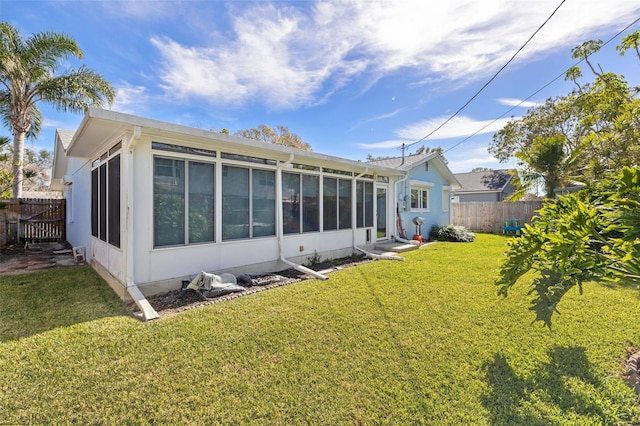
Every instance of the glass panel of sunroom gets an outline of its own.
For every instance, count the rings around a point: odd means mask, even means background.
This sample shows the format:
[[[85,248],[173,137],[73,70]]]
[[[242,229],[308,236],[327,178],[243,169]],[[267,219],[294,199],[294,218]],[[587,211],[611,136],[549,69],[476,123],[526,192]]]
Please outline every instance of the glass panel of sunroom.
[[[252,205],[253,237],[271,236],[275,235],[275,171],[252,169]]]
[[[229,166],[223,166],[222,183],[222,236],[223,240],[249,238],[249,169]]]
[[[283,231],[285,234],[296,233],[300,232],[300,174],[282,173],[282,198],[283,220]]]
[[[189,162],[189,243],[198,243],[214,241],[214,165],[209,163]]]
[[[335,178],[323,177],[323,230],[336,230],[338,225],[337,214],[337,179]]]
[[[319,231],[319,176],[311,175],[302,175],[303,193],[303,232],[310,232]]]
[[[184,161],[162,158],[154,158],[154,247],[184,244],[185,234],[185,192]]]

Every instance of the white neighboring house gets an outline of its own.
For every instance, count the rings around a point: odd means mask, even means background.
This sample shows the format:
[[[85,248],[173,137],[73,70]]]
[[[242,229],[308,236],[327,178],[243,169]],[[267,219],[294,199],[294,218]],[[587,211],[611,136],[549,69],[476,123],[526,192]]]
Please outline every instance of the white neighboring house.
[[[76,131],[57,130],[51,189],[63,190],[67,201],[67,238],[72,246],[86,248],[86,259],[123,299],[133,298],[147,320],[158,316],[143,296],[180,287],[181,280],[191,278],[200,272],[260,273],[298,267],[311,257],[333,258],[351,255],[357,247],[366,249],[376,242],[391,239],[395,221],[396,184],[408,177],[407,170],[344,159],[96,108],[91,108]]]

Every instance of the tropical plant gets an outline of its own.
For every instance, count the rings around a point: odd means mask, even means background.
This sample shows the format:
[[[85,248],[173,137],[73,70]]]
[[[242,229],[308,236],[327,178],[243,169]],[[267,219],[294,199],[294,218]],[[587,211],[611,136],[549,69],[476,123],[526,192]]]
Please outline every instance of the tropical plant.
[[[517,159],[519,172],[522,178],[519,184],[532,186],[543,179],[548,198],[553,196],[553,189],[578,181],[584,183],[597,181],[604,173],[620,170],[624,166],[640,165],[640,103],[638,88],[629,85],[623,76],[604,71],[590,61],[590,57],[602,47],[603,43],[598,40],[586,42],[572,50],[573,57],[584,61],[595,77],[594,82],[583,84],[579,82],[583,72],[576,66],[567,71],[564,79],[574,82],[576,86],[568,95],[549,99],[543,104],[530,109],[523,117],[509,121],[505,127],[495,134],[488,151],[500,161],[505,162],[513,158]],[[640,30],[626,36],[617,48],[621,55],[630,50],[640,59],[639,49]]]
[[[78,112],[86,110],[89,106],[101,106],[106,102],[110,104],[115,96],[114,89],[102,76],[84,66],[60,72],[59,68],[62,61],[70,57],[82,58],[82,51],[74,40],[65,34],[45,32],[35,34],[24,40],[13,26],[6,22],[0,22],[0,115],[13,134],[13,175],[12,194],[14,198],[20,198],[22,194],[22,185],[25,138],[37,136],[42,125],[42,115],[37,106],[40,101],[51,104],[57,110]]]
[[[620,172],[605,179],[601,182],[578,193],[560,197],[556,201],[546,203],[531,224],[526,224],[521,237],[512,239],[508,243],[507,257],[500,269],[500,277],[497,281],[499,295],[507,296],[508,290],[528,272],[534,272],[530,293],[534,295],[531,308],[536,314],[536,319],[551,327],[551,319],[564,295],[572,288],[577,286],[582,293],[584,283],[593,281],[601,282],[640,283],[640,168],[626,168]]]

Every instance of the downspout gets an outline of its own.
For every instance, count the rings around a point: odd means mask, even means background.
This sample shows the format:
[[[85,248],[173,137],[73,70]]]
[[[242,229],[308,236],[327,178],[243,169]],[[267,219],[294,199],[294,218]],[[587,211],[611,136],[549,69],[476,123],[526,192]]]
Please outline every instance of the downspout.
[[[357,219],[357,213],[356,209],[352,209],[352,247],[356,250],[362,252],[365,256],[373,259],[386,260],[399,260],[403,261],[405,259],[399,256],[387,255],[381,255],[372,253],[365,250],[361,248],[356,246],[355,238]],[[353,178],[352,193],[352,202],[357,205],[356,194],[356,181],[368,172],[368,167],[365,167],[364,171]]]
[[[284,246],[283,221],[282,192],[282,169],[286,167],[292,163],[295,155],[291,153],[288,160],[278,166],[276,170],[276,202],[277,206],[276,211],[277,217],[276,219],[277,235],[279,250],[279,257],[280,261],[288,265],[301,272],[305,273],[322,280],[328,279],[328,277],[302,265],[297,264],[284,258]]]
[[[396,241],[405,243],[410,244],[414,244],[413,242],[404,238],[399,237],[398,221],[397,220],[395,221],[396,225],[396,231],[394,237]],[[396,198],[400,193],[398,189],[398,185],[404,182],[408,179],[408,174],[402,178],[395,183],[396,187]],[[398,207],[398,212],[399,210],[399,205]]]
[[[133,267],[134,263],[133,230],[133,217],[132,213],[134,186],[133,169],[134,149],[141,136],[141,126],[134,126],[132,136],[126,147],[123,157],[126,155],[126,170],[127,170],[125,210],[125,228],[124,232],[125,240],[125,251],[124,255],[125,263],[126,289],[129,294],[142,313],[145,321],[159,318],[158,314],[150,304],[135,283]]]

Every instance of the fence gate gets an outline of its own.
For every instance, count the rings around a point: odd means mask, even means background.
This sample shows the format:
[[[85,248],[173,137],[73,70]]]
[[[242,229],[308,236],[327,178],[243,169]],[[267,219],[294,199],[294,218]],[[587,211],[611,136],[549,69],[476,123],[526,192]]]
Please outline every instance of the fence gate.
[[[6,243],[32,242],[54,242],[66,240],[66,200],[62,199],[21,199],[9,202],[5,214],[5,221]]]

